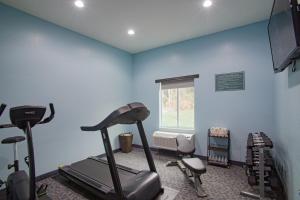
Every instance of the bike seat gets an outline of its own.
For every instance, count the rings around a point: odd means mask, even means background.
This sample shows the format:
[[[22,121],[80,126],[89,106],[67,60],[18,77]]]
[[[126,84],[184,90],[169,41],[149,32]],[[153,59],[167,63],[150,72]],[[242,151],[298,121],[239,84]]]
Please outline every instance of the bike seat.
[[[23,136],[13,136],[15,137],[10,137],[3,139],[1,143],[4,144],[10,144],[20,142],[25,140],[25,137]]]

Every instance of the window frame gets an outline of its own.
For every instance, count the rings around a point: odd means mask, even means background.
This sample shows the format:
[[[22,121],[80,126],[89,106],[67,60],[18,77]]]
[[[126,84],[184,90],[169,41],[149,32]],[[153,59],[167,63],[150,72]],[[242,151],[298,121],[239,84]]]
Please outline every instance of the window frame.
[[[160,84],[159,93],[159,130],[161,131],[165,131],[183,133],[195,133],[195,122],[196,114],[195,109],[196,105],[195,104],[196,100],[195,89],[195,83],[193,79],[193,86],[192,86],[194,90],[194,99],[193,97],[194,103],[194,121],[193,128],[189,128],[179,127],[179,92],[179,88],[185,88],[183,87],[176,87],[177,93],[177,127],[170,127],[162,126],[162,84]]]

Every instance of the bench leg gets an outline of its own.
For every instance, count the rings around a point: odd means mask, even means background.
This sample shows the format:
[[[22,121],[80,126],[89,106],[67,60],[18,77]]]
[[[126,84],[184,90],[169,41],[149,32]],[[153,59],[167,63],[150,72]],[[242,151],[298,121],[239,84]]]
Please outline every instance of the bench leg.
[[[186,167],[185,171],[186,175],[188,178],[193,177],[193,173],[188,169]]]
[[[194,181],[194,185],[198,196],[201,197],[206,197],[207,195],[202,187],[202,183],[200,177],[200,175],[195,173],[193,173]]]

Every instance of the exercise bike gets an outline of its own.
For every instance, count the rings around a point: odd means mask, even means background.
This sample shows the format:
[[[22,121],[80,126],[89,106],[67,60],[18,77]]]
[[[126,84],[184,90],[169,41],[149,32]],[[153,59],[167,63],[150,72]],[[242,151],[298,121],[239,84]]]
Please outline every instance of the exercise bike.
[[[49,104],[51,113],[47,118],[43,119],[46,111],[46,107],[34,106],[25,106],[15,107],[10,109],[10,114],[11,124],[6,124],[0,125],[0,128],[7,128],[16,127],[23,130],[25,134],[27,139],[28,157],[25,158],[25,162],[29,165],[29,177],[24,170],[19,170],[19,165],[17,157],[17,143],[25,140],[25,137],[19,136],[4,139],[1,143],[8,144],[14,144],[14,164],[9,165],[9,169],[14,167],[14,172],[9,175],[7,179],[6,186],[6,192],[8,200],[26,200],[47,199],[51,199],[46,195],[47,185],[41,185],[36,191],[35,174],[35,170],[34,153],[31,128],[38,124],[44,124],[50,122],[54,117],[55,112],[53,104]],[[4,109],[5,105],[0,105],[0,117]]]
[[[15,137],[10,137],[6,138],[1,141],[2,144],[13,144],[14,156],[14,160],[13,164],[9,164],[8,166],[8,170],[10,170],[12,168],[14,168],[14,173],[17,173],[19,170],[18,150],[18,143],[24,141],[26,137],[22,136],[13,136]],[[37,189],[36,191],[38,198],[42,197],[42,196],[47,194],[47,189],[48,185],[46,184],[41,184]],[[24,160],[28,167],[29,167],[29,158],[27,155],[24,159]],[[4,183],[6,186],[6,188],[10,188],[9,187],[7,184],[7,182],[3,182],[0,178],[0,188]]]

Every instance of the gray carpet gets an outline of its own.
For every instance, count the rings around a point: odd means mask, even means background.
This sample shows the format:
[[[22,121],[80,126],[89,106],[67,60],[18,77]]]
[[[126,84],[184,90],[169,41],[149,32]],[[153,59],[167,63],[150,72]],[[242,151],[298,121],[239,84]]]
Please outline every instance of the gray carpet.
[[[231,166],[229,169],[210,165],[206,167],[208,172],[201,177],[204,189],[208,195],[204,200],[212,199],[215,200],[243,200],[247,198],[240,196],[240,191],[245,190],[252,190],[247,183],[247,178],[243,168],[236,166]],[[171,199],[180,200],[187,200],[202,199],[197,196],[192,184],[177,167],[165,167],[165,163],[169,160],[174,160],[174,158],[169,156],[153,153],[153,155],[158,172],[161,177],[162,183],[166,188]],[[52,199],[71,200],[97,199],[90,195],[73,184],[71,185],[62,178],[58,176],[57,177],[49,178],[42,181],[39,183],[45,183],[49,184],[49,195]],[[140,170],[143,169],[148,169],[146,160],[142,149],[135,149],[130,153],[126,154],[121,152],[115,154],[116,162],[123,165]],[[176,195],[175,199],[171,195]],[[167,188],[170,188],[169,192]],[[178,194],[176,196],[177,190]]]

